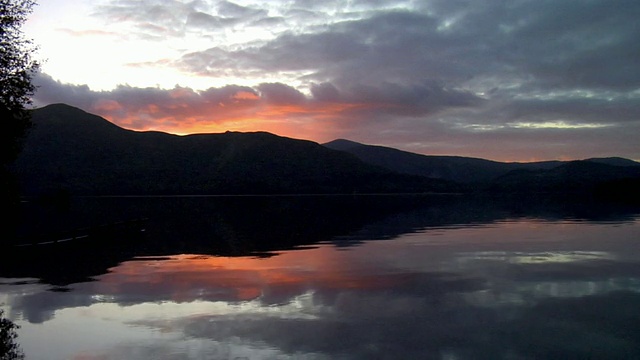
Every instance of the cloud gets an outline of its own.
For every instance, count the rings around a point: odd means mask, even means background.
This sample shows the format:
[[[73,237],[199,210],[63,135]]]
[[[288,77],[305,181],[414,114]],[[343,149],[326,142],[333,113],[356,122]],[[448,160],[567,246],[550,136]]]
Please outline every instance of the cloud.
[[[218,13],[223,16],[230,18],[241,18],[266,17],[268,13],[265,9],[256,9],[249,7],[241,6],[232,2],[226,1],[220,1],[218,4]]]
[[[349,21],[334,21],[323,28],[299,32],[285,32],[257,47],[243,48],[225,53],[203,49],[203,56],[209,53],[211,59],[225,58],[239,60],[243,67],[272,71],[309,71],[317,81],[371,82],[379,79],[383,81],[406,82],[415,79],[432,79],[462,84],[471,77],[517,77],[522,84],[542,88],[636,89],[640,84],[640,73],[634,69],[640,58],[635,42],[640,32],[634,25],[634,17],[640,10],[640,5],[632,1],[614,4],[607,2],[594,2],[586,3],[575,1],[557,3],[526,1],[508,6],[495,2],[461,5],[455,2],[445,3],[434,1],[423,11],[413,9],[376,11],[370,16]],[[202,69],[193,66],[192,71],[202,74]]]
[[[631,135],[640,128],[640,53],[636,44],[640,30],[635,24],[640,5],[637,1],[520,1],[512,4],[497,0],[478,2],[431,0],[418,3],[398,0],[360,1],[275,1],[266,3],[157,0],[145,1],[107,1],[95,10],[94,17],[110,24],[109,35],[149,40],[174,50],[159,57],[126,63],[137,71],[165,69],[199,81],[200,86],[184,85],[164,89],[121,85],[110,91],[95,92],[86,87],[46,81],[35,99],[41,104],[64,97],[75,100],[70,103],[102,115],[122,126],[138,129],[155,129],[174,132],[237,130],[263,130],[320,141],[341,137],[423,153],[475,156],[503,160],[624,156],[640,160],[640,151]],[[257,98],[219,101],[203,94],[222,90],[251,92]],[[69,31],[89,37],[92,29],[73,30]]]
[[[217,16],[213,16],[202,12],[195,11],[188,14],[186,22],[186,26],[189,28],[195,28],[207,30],[212,30],[226,27],[233,24],[233,21],[223,18]]]
[[[173,89],[143,88],[122,85],[110,91],[92,91],[89,87],[64,84],[41,73],[35,81],[40,88],[36,96],[36,105],[64,102],[98,114],[123,127],[135,130],[158,130],[181,133],[255,129],[268,130],[290,137],[313,136],[313,130],[322,131],[330,135],[327,141],[340,134],[344,126],[352,127],[356,124],[365,126],[369,122],[384,122],[383,116],[412,117],[434,113],[447,108],[473,106],[482,100],[471,94],[442,88],[437,84],[426,84],[406,88],[397,84],[387,84],[383,87],[363,86],[340,90],[330,83],[314,85],[314,93],[309,96],[290,86],[280,83],[265,83],[252,87],[234,85],[197,91],[193,89],[177,86]]]
[[[181,2],[172,0],[167,1],[157,0],[146,2],[127,0],[122,1],[113,1],[97,7],[93,15],[96,17],[113,24],[130,24],[137,31],[137,35],[149,39],[153,39],[160,40],[162,36],[180,36],[184,35],[185,19],[192,13],[197,11],[192,4],[185,4]]]
[[[575,88],[632,90],[640,87],[640,75],[635,66],[640,59],[635,42],[640,33],[634,21],[640,7],[637,2],[629,0],[613,3],[606,1],[567,1],[560,3],[529,0],[507,5],[498,0],[479,3],[470,3],[433,0],[416,5],[401,1],[356,2],[348,4],[341,2],[276,1],[258,6],[224,1],[213,4],[203,2],[159,1],[142,2],[130,1],[109,2],[97,8],[94,15],[115,24],[130,24],[140,35],[159,39],[163,36],[186,38],[188,32],[192,31],[210,38],[214,46],[204,49],[195,49],[176,61],[176,66],[200,75],[207,74],[217,76],[235,62],[240,71],[304,72],[299,74],[318,82],[332,82],[341,85],[361,83],[372,84],[382,81],[407,84],[415,81],[434,80],[443,81],[450,87],[465,86],[470,78],[516,79],[521,87],[526,85],[538,88]],[[259,37],[232,37],[227,31],[237,34],[249,25]]]
[[[289,86],[279,83],[262,83],[257,88],[260,92],[263,98],[269,103],[282,105],[291,104],[300,104],[304,103],[306,99],[304,94],[297,90]]]
[[[31,315],[34,322],[51,320],[45,316],[54,310],[96,304],[101,297],[119,305],[119,311],[100,315],[134,325],[211,341],[215,344],[241,339],[243,344],[256,344],[290,354],[313,353],[338,358],[345,355],[365,358],[382,357],[423,358],[426,353],[439,359],[444,352],[460,357],[470,354],[491,358],[508,354],[548,356],[550,352],[565,356],[577,353],[587,354],[593,351],[592,343],[580,341],[549,341],[549,333],[582,339],[613,339],[617,333],[626,335],[600,350],[603,354],[627,354],[638,351],[635,327],[624,326],[624,319],[637,315],[640,296],[629,289],[630,284],[614,280],[636,276],[638,264],[579,260],[556,263],[552,261],[532,264],[510,263],[519,257],[528,255],[536,261],[549,254],[519,253],[503,258],[483,258],[483,251],[474,259],[459,258],[460,272],[398,272],[394,262],[378,264],[377,272],[372,275],[365,259],[344,262],[342,257],[312,257],[293,262],[304,266],[291,266],[291,259],[280,262],[280,257],[262,259],[179,256],[158,260],[125,262],[95,282],[76,285],[73,294],[57,294],[51,304],[43,300],[52,300],[53,293],[42,293],[26,296],[14,304],[15,309]],[[144,304],[147,312],[151,311],[152,303],[180,304],[182,311],[169,316],[163,308],[154,309],[162,316],[135,309],[135,304]],[[592,315],[607,312],[607,317]]]
[[[205,35],[214,39],[213,33],[226,39],[225,31],[238,27],[253,26],[260,23],[273,25],[277,21],[275,17],[270,17],[266,9],[243,6],[227,1],[221,1],[214,4],[201,1],[185,2],[173,0],[133,1],[111,1],[97,7],[93,16],[109,23],[119,25],[129,25],[132,32],[137,37],[159,41],[166,40],[166,37],[179,38],[185,38],[191,33],[198,35]]]
[[[64,102],[102,116],[123,127],[135,130],[156,130],[182,134],[191,133],[235,131],[269,131],[280,135],[324,142],[339,138],[348,138],[367,143],[382,144],[420,153],[451,155],[455,154],[506,160],[536,160],[585,158],[595,156],[618,156],[622,153],[636,154],[638,150],[634,134],[640,129],[637,119],[640,114],[640,107],[632,97],[613,94],[610,98],[588,98],[582,95],[548,96],[504,100],[484,98],[467,91],[446,88],[439,82],[426,82],[410,86],[388,83],[377,86],[361,85],[343,88],[329,82],[311,84],[310,94],[305,94],[293,87],[280,83],[265,83],[254,86],[229,85],[200,91],[178,86],[172,89],[144,88],[122,85],[110,91],[93,91],[87,86],[64,84],[45,75],[39,75],[36,82],[40,87],[36,94],[36,105]]]

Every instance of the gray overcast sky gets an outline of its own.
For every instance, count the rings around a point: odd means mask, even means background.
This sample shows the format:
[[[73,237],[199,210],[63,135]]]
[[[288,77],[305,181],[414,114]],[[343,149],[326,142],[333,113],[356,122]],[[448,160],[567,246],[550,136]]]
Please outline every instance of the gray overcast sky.
[[[617,156],[640,160],[640,0],[497,0],[475,1],[453,0],[393,1],[254,1],[106,0],[94,1],[42,0],[25,26],[26,35],[41,47],[38,55],[46,60],[36,82],[40,87],[35,97],[36,106],[64,102],[102,116],[123,127],[135,130],[157,130],[181,134],[226,131],[269,131],[279,135],[322,142],[339,138],[394,147],[418,153],[471,156],[498,160],[519,161]]]

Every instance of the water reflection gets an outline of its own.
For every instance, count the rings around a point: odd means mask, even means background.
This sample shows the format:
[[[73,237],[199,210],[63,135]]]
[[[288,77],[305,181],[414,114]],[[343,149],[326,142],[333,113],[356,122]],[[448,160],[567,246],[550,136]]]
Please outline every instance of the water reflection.
[[[100,241],[74,241],[62,246],[31,248],[19,252],[11,251],[12,262],[0,262],[0,276],[20,278],[31,277],[46,283],[60,286],[89,280],[121,262],[137,256],[159,256],[179,254],[202,254],[232,256],[260,255],[271,256],[273,251],[292,249],[327,242],[342,247],[356,246],[365,241],[395,238],[404,234],[498,224],[503,220],[524,219],[550,221],[575,221],[587,224],[602,223],[622,223],[633,221],[640,212],[640,204],[623,204],[574,199],[496,198],[427,195],[423,196],[285,196],[227,197],[175,197],[75,198],[64,206],[37,202],[24,202],[16,234],[5,233],[2,240],[11,239],[19,243],[50,241],[69,237],[77,228],[94,228],[106,224],[129,222],[133,219],[146,219],[143,232],[109,234]],[[515,229],[513,234],[500,237],[517,236],[521,229]],[[1,249],[6,253],[13,249]]]
[[[514,217],[503,207],[478,214],[480,203],[467,214],[450,203],[419,205],[399,201],[395,209],[339,220],[335,212],[327,217],[342,223],[321,232],[309,223],[323,223],[322,219],[304,220],[304,216],[290,217],[292,234],[278,217],[301,212],[282,204],[259,209],[281,209],[279,215],[247,226],[258,234],[231,225],[236,221],[210,209],[201,213],[219,216],[213,223],[229,225],[224,231],[251,252],[266,251],[273,245],[258,241],[282,236],[287,245],[265,256],[228,256],[236,252],[217,254],[209,252],[170,252],[167,243],[147,250],[142,247],[164,239],[160,230],[150,230],[150,237],[123,252],[127,257],[85,281],[51,285],[39,279],[5,279],[0,285],[0,302],[8,315],[22,326],[19,339],[29,359],[383,359],[388,358],[453,359],[586,358],[627,359],[640,357],[640,221],[634,213],[577,220],[574,215],[559,219],[520,214]],[[249,220],[257,213],[237,207],[241,219]],[[199,244],[181,245],[177,238],[178,250],[208,244],[215,236]],[[206,218],[194,214],[193,225]],[[458,219],[471,219],[466,227]],[[269,235],[267,223],[276,227]]]

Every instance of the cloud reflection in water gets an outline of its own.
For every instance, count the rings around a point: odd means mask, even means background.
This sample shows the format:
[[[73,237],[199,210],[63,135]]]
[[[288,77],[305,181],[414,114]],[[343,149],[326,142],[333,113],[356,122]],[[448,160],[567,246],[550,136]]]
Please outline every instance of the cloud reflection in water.
[[[545,222],[526,219],[470,228],[425,230],[386,241],[370,241],[344,251],[327,242],[314,248],[286,251],[268,258],[178,255],[159,258],[140,258],[122,263],[94,281],[71,285],[68,292],[43,291],[41,284],[24,284],[31,290],[7,295],[7,302],[14,316],[26,318],[24,338],[33,339],[46,330],[50,339],[67,324],[76,324],[68,331],[79,332],[102,327],[108,336],[99,347],[76,352],[77,358],[138,359],[262,358],[355,359],[383,358],[460,359],[540,358],[591,358],[624,359],[640,357],[640,266],[634,234],[638,235],[639,223],[585,225],[568,222]]]

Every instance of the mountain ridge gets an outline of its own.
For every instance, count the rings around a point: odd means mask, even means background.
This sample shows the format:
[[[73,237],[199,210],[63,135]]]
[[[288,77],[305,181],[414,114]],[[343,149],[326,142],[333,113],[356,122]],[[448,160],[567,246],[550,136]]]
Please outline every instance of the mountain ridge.
[[[568,161],[550,160],[531,162],[505,162],[471,157],[444,155],[424,155],[378,145],[368,145],[345,139],[337,139],[323,144],[323,145],[333,149],[350,153],[368,163],[388,168],[401,173],[447,179],[470,184],[494,180],[514,170],[522,169],[535,170],[548,170],[573,161],[586,161],[608,165],[640,167],[640,163],[621,157],[607,157]]]
[[[457,156],[435,155],[426,155],[409,152],[389,147],[374,145],[367,145],[344,139],[339,139],[322,145],[335,149],[351,153],[365,162],[388,168],[401,173],[438,178],[443,178],[459,182],[472,184],[489,181],[512,170],[522,167],[533,168],[551,168],[560,164],[562,162],[553,160],[533,163],[518,163],[502,162],[480,158]]]
[[[438,189],[448,189],[454,185],[447,182],[400,174],[362,162],[353,156],[332,150],[312,141],[281,137],[267,132],[176,135],[159,132],[138,132],[121,128],[100,117],[63,104],[56,104],[34,110],[33,115],[34,126],[15,165],[15,171],[22,186],[23,193],[29,195],[58,191],[87,195],[162,194],[214,194],[327,193],[432,191]]]
[[[325,193],[445,192],[558,192],[591,191],[624,184],[620,189],[635,190],[640,174],[640,163],[618,157],[585,159],[576,163],[556,160],[530,163],[508,163],[472,157],[423,155],[381,146],[367,145],[344,139],[322,144],[311,141],[284,137],[266,132],[232,132],[203,134],[177,135],[154,131],[135,131],[122,128],[98,116],[64,104],[53,104],[33,111],[34,126],[14,167],[25,196],[59,191],[84,195],[244,194]]]

